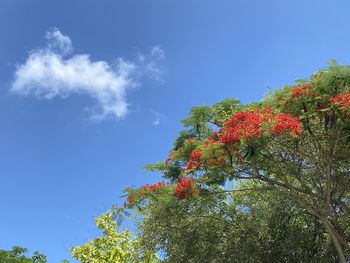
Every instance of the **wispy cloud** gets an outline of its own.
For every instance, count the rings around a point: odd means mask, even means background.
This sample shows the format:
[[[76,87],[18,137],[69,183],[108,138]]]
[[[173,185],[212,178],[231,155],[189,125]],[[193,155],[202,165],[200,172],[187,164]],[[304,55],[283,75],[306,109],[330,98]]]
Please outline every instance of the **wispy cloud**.
[[[150,109],[150,113],[151,111],[155,117],[155,118],[152,123],[152,124],[156,126],[160,125],[161,119],[164,119],[165,117],[164,115],[159,112],[152,109]]]
[[[93,118],[99,120],[109,117],[116,118],[122,118],[128,113],[128,103],[126,99],[127,91],[131,88],[140,85],[140,77],[147,76],[156,80],[160,80],[161,71],[157,65],[159,61],[165,58],[164,52],[161,48],[157,46],[153,48],[148,55],[139,54],[135,61],[118,58],[115,63],[111,64],[105,61],[91,61],[89,54],[73,54],[73,48],[71,39],[67,36],[63,35],[56,27],[47,32],[45,37],[48,41],[46,47],[41,49],[32,51],[26,61],[22,64],[18,65],[15,74],[15,78],[11,88],[11,92],[25,96],[32,96],[40,98],[52,99],[57,97],[66,98],[73,94],[81,94],[89,96],[96,100],[97,106],[93,113]]]
[[[158,117],[157,116],[156,120],[153,121],[153,125],[158,126],[160,123],[160,118]]]
[[[68,36],[64,36],[57,28],[53,28],[47,32],[45,37],[47,40],[47,48],[50,50],[58,52],[58,53],[67,54],[71,53],[73,50],[72,42],[70,38]]]

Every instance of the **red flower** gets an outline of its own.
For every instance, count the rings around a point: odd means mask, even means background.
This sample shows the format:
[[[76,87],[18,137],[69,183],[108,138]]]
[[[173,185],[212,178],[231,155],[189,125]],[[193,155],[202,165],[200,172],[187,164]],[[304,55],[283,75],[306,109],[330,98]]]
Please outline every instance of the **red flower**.
[[[264,129],[266,123],[269,127],[271,122],[276,122],[270,130],[275,134],[288,133],[288,134],[299,135],[301,134],[301,125],[299,121],[291,115],[282,113],[274,114],[270,106],[267,106],[262,113],[259,109],[251,110],[247,110],[235,113],[224,125],[222,129],[219,132],[219,139],[222,143],[229,144],[233,144],[239,142],[243,139],[249,140],[254,138],[258,138],[262,136]]]
[[[149,185],[150,184],[147,184],[141,187],[137,190],[132,192],[127,196],[127,200],[124,204],[124,207],[126,207],[133,204],[139,200],[145,197],[149,192],[150,191],[156,191],[165,186],[169,185],[169,183],[163,182],[157,182],[157,183]]]
[[[345,108],[350,108],[350,93],[342,93],[344,94],[339,94],[335,96],[330,98],[329,100],[330,102],[335,104],[340,105]]]
[[[212,132],[212,133],[206,140],[205,142],[204,140],[204,145],[207,146],[213,144],[218,141],[219,133],[220,132]]]
[[[201,157],[201,152],[196,150],[192,150],[191,155],[191,159],[195,160],[199,160]]]
[[[190,158],[190,160],[188,161],[185,169],[183,169],[183,172],[185,172],[192,169],[197,168],[201,165],[200,160],[201,156],[201,152],[196,150],[192,150]]]
[[[200,166],[200,162],[199,161],[195,161],[191,160],[186,163],[186,167],[183,171],[185,172],[199,167]]]
[[[197,187],[195,185],[192,177],[184,177],[182,176],[176,186],[175,191],[175,196],[179,199],[187,199],[195,195],[199,192]]]
[[[247,110],[235,113],[224,125],[223,129],[220,131],[224,133],[218,137],[220,141],[226,144],[232,144],[238,142],[244,138],[248,140],[255,137],[260,137],[262,133],[261,128],[262,123],[263,125],[264,117],[260,112],[258,108],[254,110]]]
[[[305,83],[305,84],[295,87],[294,87],[291,89],[292,93],[292,98],[306,97],[309,96],[315,97],[316,96],[315,92],[311,92],[310,94],[310,89],[312,86],[312,84],[310,83]]]
[[[205,159],[202,156],[202,152],[198,150],[192,150],[191,154],[186,166],[181,172],[184,173],[200,167],[204,163],[211,167],[224,165],[226,161],[225,159],[226,151],[236,152],[237,157],[237,161],[242,161],[242,157],[239,153],[240,149],[239,144],[246,140],[259,139],[265,134],[271,133],[277,135],[284,134],[298,136],[302,133],[301,122],[290,114],[280,113],[276,114],[272,112],[272,106],[267,106],[262,110],[257,108],[252,110],[244,110],[233,114],[218,131],[209,136],[208,139],[203,142],[203,150],[215,143],[220,142],[226,145],[216,145],[219,147],[215,149],[215,153],[209,159],[207,155]],[[219,149],[225,150],[220,153]]]
[[[301,125],[300,121],[293,117],[292,115],[283,113],[278,113],[277,118],[277,120],[275,124],[272,128],[272,132],[277,135],[282,134],[280,133],[285,133],[293,135],[300,135],[302,131],[301,129]]]
[[[143,190],[154,191],[159,189],[163,187],[168,185],[168,183],[162,182],[157,182],[157,183],[149,185],[150,184],[143,185],[145,186],[140,187],[141,193],[142,191]]]

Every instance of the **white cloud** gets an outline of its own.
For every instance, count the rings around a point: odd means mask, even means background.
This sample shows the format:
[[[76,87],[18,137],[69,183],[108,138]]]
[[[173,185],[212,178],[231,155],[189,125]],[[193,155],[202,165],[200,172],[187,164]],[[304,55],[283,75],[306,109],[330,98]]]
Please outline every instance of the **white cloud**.
[[[157,116],[156,120],[153,121],[153,125],[158,126],[160,123],[160,118],[158,117]]]
[[[71,39],[67,36],[62,35],[62,33],[56,28],[52,28],[47,32],[45,37],[48,41],[47,45],[48,49],[53,50],[59,52],[63,54],[68,54],[72,52],[73,48]]]
[[[165,116],[159,112],[152,109],[150,109],[150,111],[155,117],[154,121],[151,123],[156,126],[160,125],[161,119],[163,119]]]
[[[73,94],[81,94],[90,96],[96,100],[98,110],[93,113],[93,118],[99,120],[107,117],[120,118],[124,117],[128,111],[128,104],[126,100],[126,94],[129,89],[138,85],[138,81],[140,77],[145,75],[159,81],[161,72],[157,65],[158,61],[165,58],[163,50],[157,46],[152,49],[149,55],[139,55],[136,62],[129,61],[121,58],[117,59],[117,63],[111,64],[105,61],[92,61],[88,54],[79,54],[68,56],[73,50],[71,39],[67,36],[63,35],[58,29],[54,28],[45,34],[48,41],[46,48],[31,52],[25,63],[18,66],[15,75],[15,79],[10,90],[14,93],[26,96],[32,96],[40,98],[52,99],[57,97],[66,98]]]

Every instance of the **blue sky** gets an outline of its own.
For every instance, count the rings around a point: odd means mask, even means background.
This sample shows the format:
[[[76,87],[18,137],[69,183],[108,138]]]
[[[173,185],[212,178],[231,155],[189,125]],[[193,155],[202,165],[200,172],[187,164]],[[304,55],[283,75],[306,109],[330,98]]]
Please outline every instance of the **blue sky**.
[[[227,97],[236,97],[246,102],[260,99],[268,89],[291,83],[298,78],[306,76],[325,66],[328,59],[335,59],[342,64],[350,64],[350,23],[348,17],[350,2],[345,0],[325,1],[321,0],[267,1],[150,0],[146,1],[126,0],[74,0],[34,0],[30,1],[2,0],[0,5],[0,197],[2,210],[0,220],[0,248],[10,248],[13,244],[44,252],[52,263],[69,257],[69,247],[82,243],[96,235],[93,219],[113,204],[123,202],[118,198],[127,185],[139,185],[156,181],[160,176],[144,173],[143,164],[165,159],[173,141],[181,127],[181,121],[193,105],[211,104]]]

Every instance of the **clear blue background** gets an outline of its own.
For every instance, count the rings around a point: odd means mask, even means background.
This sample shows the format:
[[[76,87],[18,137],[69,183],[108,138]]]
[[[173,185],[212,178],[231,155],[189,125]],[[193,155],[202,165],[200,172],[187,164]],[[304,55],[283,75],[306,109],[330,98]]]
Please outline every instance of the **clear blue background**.
[[[270,87],[274,88],[308,75],[325,66],[327,61],[332,58],[343,64],[348,64],[350,56],[350,2],[346,0],[308,0],[280,1],[222,0],[218,1],[200,0],[94,0],[21,0],[1,0],[0,7],[0,247],[8,249],[13,245],[25,246],[31,250],[38,249],[47,255],[50,263],[69,257],[69,247],[83,242],[96,235],[93,219],[113,204],[123,202],[118,198],[126,185],[139,185],[157,180],[159,176],[144,173],[143,164],[164,159],[181,125],[180,121],[194,105],[211,104],[227,97],[238,97],[244,102],[260,99]],[[30,50],[45,45],[43,37],[46,31],[53,26],[58,28],[72,39],[76,52],[91,54],[92,59],[112,62],[118,57],[130,58],[140,51],[146,52],[155,45],[160,45],[165,50],[167,59],[162,64],[164,84],[149,81],[143,82],[143,86],[129,93],[128,100],[134,110],[123,121],[108,120],[93,124],[84,116],[83,108],[94,103],[87,97],[77,96],[49,101],[11,95],[9,89],[13,80],[16,63],[24,63]],[[155,117],[151,110],[160,112],[163,116],[159,126],[152,125]]]

